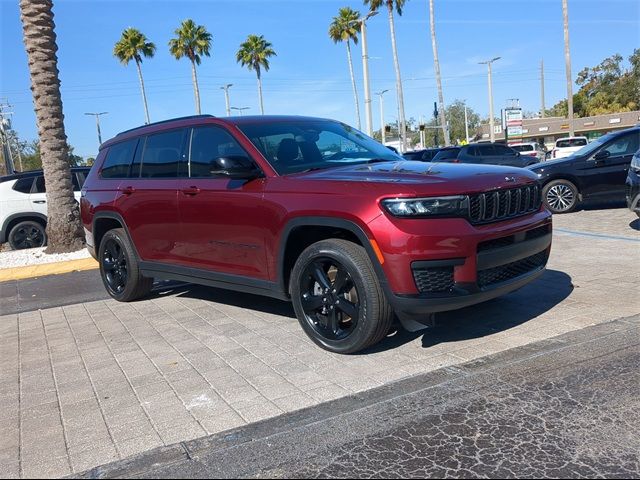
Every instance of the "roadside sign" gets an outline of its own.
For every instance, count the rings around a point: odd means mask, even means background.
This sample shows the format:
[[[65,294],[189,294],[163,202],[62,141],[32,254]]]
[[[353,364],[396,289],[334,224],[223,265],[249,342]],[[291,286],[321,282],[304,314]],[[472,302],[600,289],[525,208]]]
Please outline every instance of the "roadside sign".
[[[522,136],[523,132],[523,130],[522,126],[508,126],[508,135],[509,137],[516,136]]]

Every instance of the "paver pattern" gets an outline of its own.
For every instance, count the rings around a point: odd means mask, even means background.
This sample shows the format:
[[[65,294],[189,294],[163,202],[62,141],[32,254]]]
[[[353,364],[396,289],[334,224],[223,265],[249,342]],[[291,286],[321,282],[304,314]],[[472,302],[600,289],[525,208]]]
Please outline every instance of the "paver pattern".
[[[640,259],[640,235],[634,226],[635,215],[624,209],[581,212],[554,218],[557,227],[599,234],[603,218],[612,225],[606,234],[622,237],[617,239],[557,233],[548,271],[541,280],[503,298],[463,310],[439,315],[437,328],[417,333],[397,332],[372,350],[354,356],[339,356],[321,350],[305,338],[288,303],[237,293],[191,286],[159,291],[150,299],[123,305],[111,300],[84,303],[0,317],[0,475],[6,477],[63,476],[157,447],[222,431],[376,387],[409,376],[452,365],[620,317],[640,313],[640,270],[634,267]]]

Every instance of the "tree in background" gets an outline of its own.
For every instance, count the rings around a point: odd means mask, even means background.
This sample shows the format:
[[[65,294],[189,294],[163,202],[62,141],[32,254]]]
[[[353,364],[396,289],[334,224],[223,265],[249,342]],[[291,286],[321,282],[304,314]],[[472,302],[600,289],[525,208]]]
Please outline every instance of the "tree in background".
[[[584,117],[610,113],[616,113],[635,110],[640,108],[640,49],[635,49],[633,54],[629,56],[629,67],[625,69],[623,56],[616,54],[605,59],[595,67],[586,67],[578,73],[576,83],[581,89],[573,96],[574,112],[577,117]],[[546,112],[552,116],[567,116],[568,110],[567,101],[563,99]]]
[[[268,71],[270,67],[269,61],[269,57],[276,56],[276,52],[272,49],[272,44],[264,39],[265,36],[249,35],[246,41],[241,44],[236,56],[237,62],[251,70],[255,70],[257,77],[259,101],[261,114],[264,114],[262,87],[261,74],[261,70]]]
[[[404,104],[402,83],[398,55],[396,42],[394,18],[394,7],[398,15],[402,15],[402,9],[407,0],[364,0],[364,4],[369,5],[370,11],[378,11],[384,4],[387,7],[394,64],[396,79],[397,100],[400,120],[400,131],[404,142],[406,139],[406,122]]]
[[[334,43],[343,42],[346,44],[349,68],[354,98],[356,112],[357,128],[361,130],[361,122],[358,95],[354,73],[350,45],[351,40],[356,46],[358,42],[358,35],[360,31],[360,24],[358,20],[360,17],[360,12],[354,10],[348,7],[339,8],[338,16],[334,17],[329,29],[329,36]]]
[[[84,235],[80,220],[80,212],[74,197],[68,158],[69,152],[64,126],[64,120],[57,63],[57,47],[54,26],[53,4],[51,0],[20,0],[20,12],[23,29],[23,38],[27,54],[35,111],[39,134],[41,155],[47,190],[46,194],[48,215],[47,228],[48,244],[46,253],[72,252],[82,248],[84,243]]]
[[[196,109],[197,115],[201,114],[200,96],[196,71],[196,65],[200,65],[202,56],[210,56],[212,37],[203,25],[196,25],[193,20],[188,19],[183,21],[180,27],[175,30],[176,38],[169,40],[169,45],[170,53],[178,60],[186,56],[191,61],[192,71],[192,78],[194,89]]]
[[[125,66],[132,60],[135,60],[140,84],[144,107],[145,115],[145,123],[150,123],[148,108],[143,77],[141,69],[142,57],[153,58],[157,47],[151,42],[147,41],[146,36],[136,29],[131,27],[124,30],[120,39],[115,45],[113,53]]]

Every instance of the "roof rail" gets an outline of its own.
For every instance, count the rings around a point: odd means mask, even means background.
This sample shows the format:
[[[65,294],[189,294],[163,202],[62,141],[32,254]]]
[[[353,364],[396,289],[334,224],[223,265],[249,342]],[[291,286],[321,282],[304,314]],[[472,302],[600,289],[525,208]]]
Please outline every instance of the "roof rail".
[[[202,114],[200,115],[194,115],[174,118],[160,121],[147,124],[137,127],[120,132],[116,136],[116,137],[124,134],[148,127],[153,126],[159,125],[171,122],[183,120],[203,118],[213,118],[215,115],[207,114]]]

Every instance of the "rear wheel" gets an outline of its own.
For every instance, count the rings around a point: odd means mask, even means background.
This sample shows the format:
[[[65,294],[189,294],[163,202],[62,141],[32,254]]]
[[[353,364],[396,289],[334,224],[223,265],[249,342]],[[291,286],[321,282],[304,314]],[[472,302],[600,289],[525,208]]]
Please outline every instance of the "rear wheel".
[[[296,262],[291,275],[291,294],[295,312],[304,331],[316,344],[329,351],[345,354],[359,351],[380,341],[388,333],[393,321],[393,312],[380,285],[372,264],[364,248],[349,241],[338,239],[331,239],[318,242],[305,249]]]
[[[38,222],[29,220],[18,223],[10,230],[8,238],[9,243],[12,249],[16,250],[21,249],[36,248],[44,246],[47,240],[45,228],[43,225]]]
[[[119,301],[126,302],[134,300],[144,296],[152,289],[153,278],[144,277],[140,274],[134,249],[123,229],[119,228],[108,231],[101,240],[99,251],[99,262],[101,276],[106,289],[113,298]]]
[[[553,213],[568,213],[573,211],[577,207],[578,201],[578,188],[571,182],[564,179],[550,181],[543,189],[543,200],[548,209]]]

